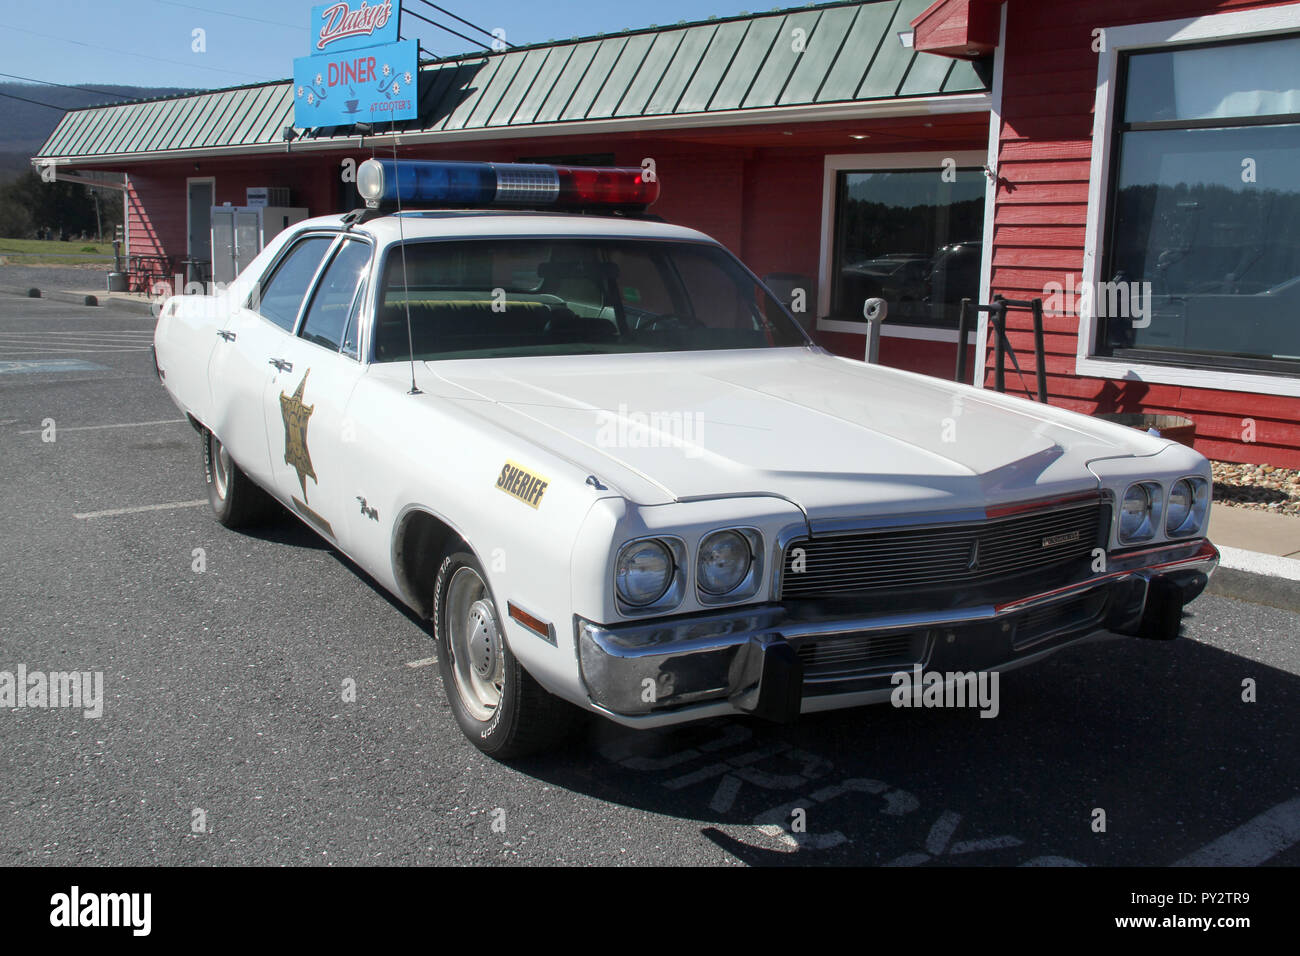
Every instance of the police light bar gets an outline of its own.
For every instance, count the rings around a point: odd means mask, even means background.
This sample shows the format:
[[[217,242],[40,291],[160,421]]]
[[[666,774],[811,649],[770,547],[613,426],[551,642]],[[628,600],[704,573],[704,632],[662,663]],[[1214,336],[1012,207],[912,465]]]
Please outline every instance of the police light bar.
[[[356,180],[358,192],[370,208],[402,202],[413,207],[449,205],[462,206],[579,207],[646,208],[660,195],[657,178],[646,179],[645,170],[635,167],[573,167],[532,164],[371,159],[359,165]]]

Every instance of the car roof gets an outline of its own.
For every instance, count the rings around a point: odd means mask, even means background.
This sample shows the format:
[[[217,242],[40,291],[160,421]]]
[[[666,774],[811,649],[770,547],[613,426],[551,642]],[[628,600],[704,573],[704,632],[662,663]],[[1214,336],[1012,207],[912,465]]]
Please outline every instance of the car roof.
[[[712,238],[696,230],[650,219],[611,215],[573,214],[511,210],[410,210],[397,215],[386,215],[368,220],[353,227],[353,231],[369,235],[382,243],[425,238],[479,238],[533,236],[572,236],[576,238],[620,238],[715,242]],[[307,220],[296,225],[298,230],[315,226],[337,227],[343,224],[344,216],[334,215]]]

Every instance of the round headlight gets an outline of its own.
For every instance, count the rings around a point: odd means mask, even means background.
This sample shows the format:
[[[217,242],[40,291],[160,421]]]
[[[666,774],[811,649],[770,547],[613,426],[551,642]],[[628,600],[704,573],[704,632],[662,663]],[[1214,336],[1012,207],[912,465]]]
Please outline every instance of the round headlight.
[[[637,606],[648,605],[659,599],[667,590],[672,580],[674,569],[673,559],[667,547],[659,541],[649,539],[635,542],[625,547],[620,554],[616,566],[616,586],[620,597],[628,603]]]
[[[1191,484],[1187,479],[1180,479],[1170,488],[1167,513],[1167,529],[1169,533],[1176,534],[1181,530],[1191,513],[1195,498],[1195,494]]]
[[[1144,537],[1149,536],[1149,529],[1146,534],[1142,534],[1151,513],[1152,504],[1149,492],[1143,484],[1136,484],[1129,488],[1122,502],[1120,520],[1120,537],[1122,541],[1132,541],[1140,536]]]
[[[713,596],[726,594],[738,587],[745,579],[752,561],[751,549],[745,536],[735,530],[725,530],[708,535],[701,543],[697,565],[697,577],[701,589]]]
[[[1209,485],[1204,479],[1197,477],[1188,477],[1175,482],[1170,491],[1166,529],[1170,536],[1176,537],[1193,535],[1202,530],[1209,504]]]

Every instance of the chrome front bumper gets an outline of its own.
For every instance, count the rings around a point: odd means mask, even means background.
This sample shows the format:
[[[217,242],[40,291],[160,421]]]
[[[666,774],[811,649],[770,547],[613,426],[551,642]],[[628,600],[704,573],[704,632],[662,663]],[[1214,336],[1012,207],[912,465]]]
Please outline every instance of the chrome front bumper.
[[[1007,670],[1027,664],[1067,645],[1106,633],[1169,639],[1178,635],[1183,606],[1201,593],[1218,563],[1218,549],[1204,539],[1110,556],[1108,570],[1072,584],[1005,603],[944,610],[847,616],[824,613],[803,605],[766,604],[715,613],[608,626],[577,619],[577,638],[581,675],[593,707],[621,724],[655,726],[732,713],[746,713],[778,720],[792,720],[798,713],[875,702],[889,698],[892,674],[916,665],[940,671]],[[864,647],[859,668],[818,664],[819,656],[842,659]],[[894,653],[869,659],[873,642]]]

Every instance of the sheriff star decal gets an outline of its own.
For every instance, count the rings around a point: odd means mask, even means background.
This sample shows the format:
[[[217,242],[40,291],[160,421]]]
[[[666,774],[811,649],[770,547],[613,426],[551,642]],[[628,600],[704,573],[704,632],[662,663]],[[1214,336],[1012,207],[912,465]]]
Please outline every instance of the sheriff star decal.
[[[303,398],[310,369],[307,369],[292,396],[282,391],[279,399],[285,431],[284,462],[296,471],[303,495],[303,500],[290,496],[295,508],[318,528],[333,538],[332,528],[328,521],[307,505],[306,480],[308,476],[318,484],[307,443],[308,422],[316,406],[304,404]]]

